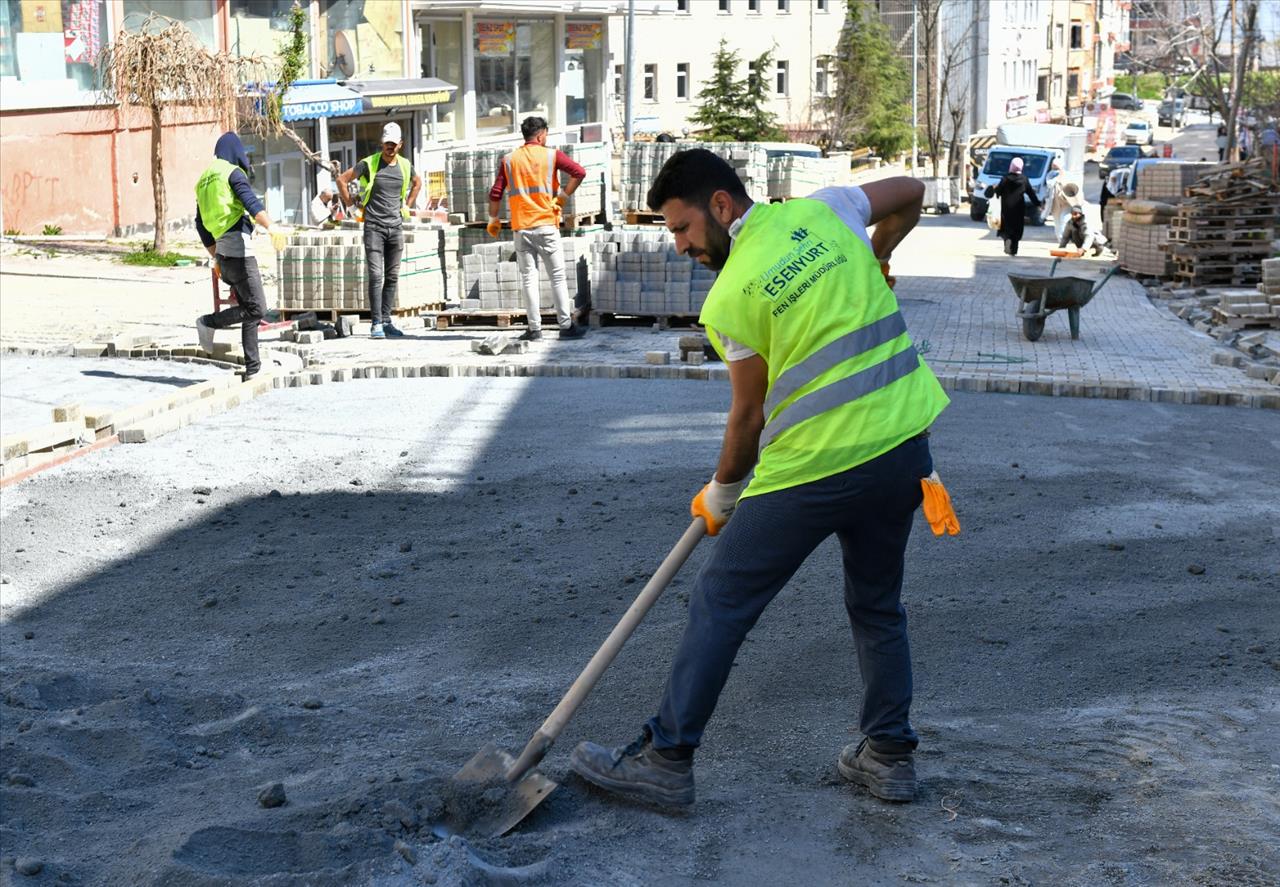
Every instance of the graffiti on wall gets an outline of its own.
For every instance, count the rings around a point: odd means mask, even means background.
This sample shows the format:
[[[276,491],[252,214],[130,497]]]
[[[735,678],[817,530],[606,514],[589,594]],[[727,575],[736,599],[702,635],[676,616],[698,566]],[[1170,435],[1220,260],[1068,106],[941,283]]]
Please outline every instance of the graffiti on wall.
[[[0,179],[0,195],[3,199],[4,228],[32,233],[24,229],[37,227],[50,222],[64,210],[58,205],[61,177],[54,175],[46,175],[28,170],[16,170]]]

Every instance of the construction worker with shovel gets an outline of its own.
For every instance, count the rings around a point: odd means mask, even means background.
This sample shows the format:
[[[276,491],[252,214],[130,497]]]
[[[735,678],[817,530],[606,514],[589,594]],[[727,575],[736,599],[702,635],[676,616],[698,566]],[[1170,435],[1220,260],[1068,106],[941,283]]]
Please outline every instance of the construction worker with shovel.
[[[923,501],[935,533],[959,531],[945,491],[933,470],[927,430],[950,401],[912,343],[884,271],[892,252],[918,222],[925,188],[915,179],[898,177],[851,188],[826,188],[804,200],[754,205],[730,165],[710,151],[698,149],[677,152],[664,166],[647,195],[650,208],[662,214],[679,250],[720,273],[700,315],[711,342],[728,364],[733,395],[715,476],[692,500],[691,511],[718,540],[695,584],[686,628],[656,713],[633,743],[615,749],[584,741],[572,753],[571,768],[591,783],[631,799],[676,807],[694,802],[693,759],[741,644],[768,604],[817,546],[834,533],[843,547],[844,596],[865,689],[859,725],[865,738],[839,753],[838,771],[884,800],[909,801],[917,788],[912,754],[919,740],[909,721],[912,681],[905,611],[900,600],[906,546],[914,514]]]

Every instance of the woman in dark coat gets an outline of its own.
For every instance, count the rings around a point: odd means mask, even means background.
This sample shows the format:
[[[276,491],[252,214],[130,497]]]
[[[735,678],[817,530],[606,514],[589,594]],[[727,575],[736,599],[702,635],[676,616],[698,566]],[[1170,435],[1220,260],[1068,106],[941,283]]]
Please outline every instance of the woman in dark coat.
[[[1025,213],[1024,196],[1036,208],[1042,207],[1042,202],[1037,196],[1029,181],[1022,172],[1024,164],[1022,158],[1018,157],[1012,160],[1008,172],[999,183],[986,189],[985,196],[989,199],[993,196],[999,196],[1001,203],[1000,236],[1005,242],[1004,248],[1007,255],[1017,255],[1018,245],[1024,233]]]

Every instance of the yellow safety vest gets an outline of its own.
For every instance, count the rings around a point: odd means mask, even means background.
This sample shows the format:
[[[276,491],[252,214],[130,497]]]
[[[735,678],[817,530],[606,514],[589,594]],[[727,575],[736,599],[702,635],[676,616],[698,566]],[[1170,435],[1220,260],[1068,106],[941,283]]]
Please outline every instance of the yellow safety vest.
[[[198,180],[196,187],[197,203],[202,223],[215,239],[220,237],[234,226],[245,213],[245,208],[230,185],[229,177],[238,167],[222,159],[215,159]]]

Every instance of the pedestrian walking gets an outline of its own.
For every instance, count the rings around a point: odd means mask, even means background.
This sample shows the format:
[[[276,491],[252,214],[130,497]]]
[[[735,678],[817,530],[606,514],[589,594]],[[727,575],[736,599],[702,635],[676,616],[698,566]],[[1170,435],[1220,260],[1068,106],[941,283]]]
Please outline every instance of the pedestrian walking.
[[[585,330],[575,322],[569,297],[559,230],[563,206],[585,177],[586,170],[558,149],[546,147],[548,128],[545,118],[530,116],[521,123],[521,131],[526,143],[505,156],[489,193],[489,214],[488,233],[496,238],[501,230],[500,203],[503,193],[510,189],[509,205],[521,286],[526,301],[527,329],[519,338],[528,341],[539,341],[542,337],[538,268],[544,263],[549,275],[561,339],[582,338]],[[565,173],[569,178],[558,191],[558,173]]]
[[[1052,182],[1050,206],[1050,213],[1055,229],[1056,235],[1060,237],[1070,217],[1072,207],[1079,193],[1079,187],[1076,183],[1063,181],[1062,174],[1062,165],[1057,161],[1053,161],[1051,176]]]
[[[909,721],[912,683],[905,611],[900,600],[905,549],[914,513],[926,497],[931,519],[959,531],[931,461],[927,431],[949,400],[913,345],[882,268],[919,219],[925,187],[913,178],[897,177],[850,188],[830,188],[781,204],[754,204],[731,167],[711,151],[696,149],[678,152],[665,164],[648,194],[648,205],[664,216],[678,250],[720,273],[700,315],[709,339],[729,366],[731,401],[720,457],[713,477],[691,502],[691,511],[718,540],[694,584],[687,624],[656,712],[633,743],[613,750],[589,741],[578,744],[570,766],[588,781],[625,797],[665,805],[688,805],[695,799],[692,760],[744,639],[763,611],[817,546],[834,533],[844,551],[844,598],[865,687],[859,727],[865,737],[839,754],[838,769],[845,779],[867,786],[880,799],[910,800],[916,787],[913,753],[919,740]]]
[[[1218,152],[1218,158],[1219,162],[1224,161],[1228,144],[1226,125],[1220,125],[1217,129],[1215,141]]]
[[[1012,256],[1017,256],[1019,243],[1024,233],[1026,207],[1028,203],[1038,208],[1044,205],[1023,173],[1024,163],[1022,157],[1015,157],[1010,163],[1009,170],[996,185],[987,187],[984,195],[989,199],[996,195],[1000,198],[1001,212],[999,233],[1004,242],[1005,253]]]
[[[265,295],[257,261],[252,252],[250,240],[255,222],[266,230],[276,251],[284,250],[288,235],[276,227],[249,183],[251,165],[243,143],[235,132],[226,132],[216,141],[213,161],[196,183],[196,230],[203,244],[213,259],[215,275],[232,287],[237,304],[212,314],[201,315],[195,322],[200,347],[207,353],[212,352],[214,330],[240,325],[244,364],[243,377],[247,379],[258,373],[261,366],[258,344],[258,325],[266,310]]]
[[[403,248],[402,220],[409,217],[409,207],[415,203],[423,181],[409,160],[399,154],[403,145],[401,129],[397,123],[391,122],[383,127],[381,150],[363,159],[354,167],[339,175],[337,182],[340,199],[345,207],[355,203],[349,188],[353,180],[358,180],[363,221],[363,238],[366,259],[368,300],[370,305],[372,338],[399,337],[405,334],[394,325],[392,313],[396,305],[399,269]]]

